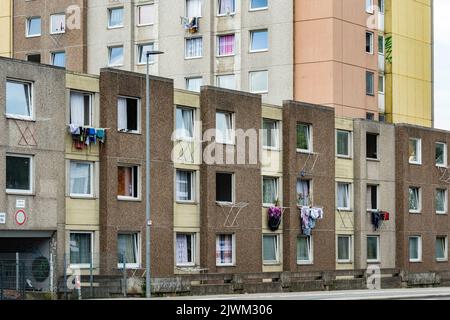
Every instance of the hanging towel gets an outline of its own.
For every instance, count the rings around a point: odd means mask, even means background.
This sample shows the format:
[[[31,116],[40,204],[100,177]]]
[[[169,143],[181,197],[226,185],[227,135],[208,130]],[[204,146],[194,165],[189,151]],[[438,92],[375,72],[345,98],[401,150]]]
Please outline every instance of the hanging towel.
[[[72,135],[79,135],[80,133],[80,127],[78,125],[74,124],[70,124],[69,126],[69,130]]]
[[[102,143],[104,143],[106,138],[105,131],[104,129],[97,129],[97,131],[96,135],[98,140]]]

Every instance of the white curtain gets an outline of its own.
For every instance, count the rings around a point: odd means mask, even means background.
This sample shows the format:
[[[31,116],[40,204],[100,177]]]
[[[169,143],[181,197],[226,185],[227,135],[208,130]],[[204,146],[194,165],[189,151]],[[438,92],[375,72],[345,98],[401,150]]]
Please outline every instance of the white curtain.
[[[127,128],[127,102],[125,98],[118,98],[118,130],[126,130]]]
[[[201,7],[202,1],[200,0],[186,0],[186,13],[188,18],[199,17],[201,17]]]
[[[436,249],[435,255],[436,253],[436,258],[441,259],[445,259],[446,257],[446,237],[438,237],[436,240],[436,246],[435,251]]]
[[[445,190],[437,190],[436,195],[436,211],[441,212],[445,212],[446,210],[445,205],[446,199],[446,194]]]
[[[343,183],[339,183],[338,186],[338,208],[350,208],[350,199],[349,188],[349,184]]]
[[[177,200],[186,201],[192,200],[192,191],[191,184],[192,176],[192,172],[178,170],[176,175],[177,183]]]
[[[190,91],[199,92],[200,92],[200,88],[202,85],[202,78],[200,77],[198,78],[188,78],[186,84],[186,89]]]
[[[303,236],[298,238],[297,243],[297,260],[300,261],[310,261],[311,259],[311,240],[309,236]]]
[[[150,24],[154,22],[153,11],[154,7],[151,3],[150,5],[144,5],[139,7],[139,24],[141,25]]]
[[[419,210],[419,200],[420,202],[419,195],[419,189],[417,188],[410,188],[409,191],[409,209],[412,210]]]
[[[89,163],[71,162],[70,167],[70,193],[78,195],[87,195],[91,194],[91,185],[90,181],[91,179],[91,174],[90,169],[91,167]]]
[[[118,234],[118,253],[119,263],[123,263],[124,259],[126,264],[132,264],[137,263],[138,241],[138,234]]]
[[[235,0],[219,0],[219,14],[235,13]]]
[[[80,93],[72,92],[70,96],[70,124],[77,124],[75,125],[80,126],[84,125],[84,95]]]
[[[201,57],[202,55],[202,39],[200,36],[199,38],[195,38],[189,39],[186,40],[186,57]]]
[[[188,242],[188,238],[187,240],[188,235],[184,234],[177,234],[176,241],[176,260],[177,264],[185,264],[189,262],[188,259]]]
[[[123,24],[123,8],[116,8],[110,10],[110,27],[119,26]]]
[[[266,204],[273,204],[276,202],[277,194],[277,187],[276,178],[264,178],[263,181],[263,203]]]
[[[70,264],[91,264],[91,257],[92,253],[91,250],[92,246],[91,243],[91,239],[92,235],[89,233],[70,233]]]
[[[217,237],[216,248],[216,263],[219,264],[231,264],[233,261],[232,235],[220,235]]]
[[[232,90],[236,88],[235,83],[235,76],[233,75],[225,75],[221,76],[218,76],[217,79],[217,86],[223,88],[228,89],[232,89]]]
[[[56,15],[52,15],[51,18],[51,23],[52,33],[64,32],[65,30],[65,14]]]
[[[310,184],[309,180],[298,180],[297,183],[297,190],[298,204],[302,206],[309,206],[311,205],[310,196]]]
[[[193,124],[194,126],[193,119],[193,110],[191,110],[183,109],[182,112],[183,123],[184,135],[186,137],[192,138],[193,136]]]

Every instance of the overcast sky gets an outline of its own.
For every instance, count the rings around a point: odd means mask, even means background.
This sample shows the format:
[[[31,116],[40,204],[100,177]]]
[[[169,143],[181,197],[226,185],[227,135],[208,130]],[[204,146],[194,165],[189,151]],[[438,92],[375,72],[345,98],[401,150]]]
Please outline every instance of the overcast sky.
[[[435,121],[435,127],[438,128],[450,130],[450,58],[450,21],[449,17],[450,7],[450,0],[434,0],[434,7],[434,73],[435,87],[434,85],[435,109],[435,113],[434,117]]]

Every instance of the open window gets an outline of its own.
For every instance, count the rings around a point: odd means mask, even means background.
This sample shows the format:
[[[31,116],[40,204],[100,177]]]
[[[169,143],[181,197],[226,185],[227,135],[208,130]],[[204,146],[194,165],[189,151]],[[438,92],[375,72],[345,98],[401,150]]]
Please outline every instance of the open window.
[[[421,139],[415,138],[410,138],[409,141],[409,163],[412,164],[421,164],[422,160],[421,155]]]
[[[123,7],[118,7],[114,8],[109,8],[108,11],[108,28],[110,29],[123,27],[124,9]]]
[[[308,124],[301,123],[297,123],[297,151],[300,152],[307,153],[311,153],[312,151],[312,126]]]
[[[176,135],[177,139],[184,140],[192,140],[194,137],[194,109],[185,107],[176,107]]]
[[[233,114],[229,112],[216,112],[216,142],[223,144],[234,144],[234,132]]]
[[[58,34],[65,33],[66,20],[66,16],[65,13],[62,13],[58,14],[54,14],[50,16],[50,26],[51,30],[50,33],[53,34]]]
[[[234,185],[233,187],[234,182],[234,178],[232,173],[216,173],[216,201],[218,202],[233,203],[234,201]]]
[[[351,209],[351,185],[350,183],[342,182],[338,182],[337,185],[337,209],[339,210],[346,211],[350,211]]]
[[[278,264],[280,261],[279,239],[279,235],[272,235],[267,234],[263,235],[263,264]]]
[[[32,86],[32,82],[26,82],[8,79],[6,82],[6,116],[16,118],[27,120],[31,120],[33,117],[33,105]]]
[[[297,182],[297,204],[300,206],[311,206],[312,204],[312,191],[311,184],[312,184],[311,180],[302,179],[298,179]]]
[[[70,196],[75,197],[93,197],[93,162],[74,161],[70,161]]]
[[[374,52],[373,48],[374,46],[374,33],[372,32],[366,31],[366,53],[371,54],[375,53]]]
[[[263,179],[263,206],[269,207],[275,205],[277,201],[278,199],[279,201],[279,178],[275,177],[264,176]]]
[[[176,170],[176,200],[182,202],[195,202],[195,172],[188,170]]]
[[[137,7],[138,15],[138,26],[145,26],[152,25],[154,22],[154,4],[148,4],[146,5],[142,5]]]
[[[436,239],[435,250],[436,260],[439,261],[448,261],[448,237],[446,236],[437,236]]]
[[[280,134],[279,133],[279,121],[270,119],[263,119],[263,133],[262,131],[263,137],[263,147],[267,149],[274,150],[278,150],[280,145],[279,138]]]
[[[304,236],[302,235],[297,238],[297,264],[312,264],[313,262],[313,253],[312,236]]]
[[[143,44],[138,44],[138,64],[142,65],[147,63],[147,52],[155,50],[154,49],[154,44],[152,43],[147,43]],[[153,55],[149,55],[149,63],[153,63],[154,62],[154,58]]]
[[[436,189],[435,202],[435,210],[437,214],[446,214],[448,211],[448,196],[447,189]]]
[[[421,199],[422,195],[421,188],[417,187],[409,187],[409,212],[412,213],[420,213],[422,208],[422,203]]]
[[[440,142],[436,142],[435,147],[435,160],[436,166],[443,167],[447,167],[447,144],[445,143]]]
[[[92,94],[90,93],[74,91],[70,91],[70,124],[74,124],[78,126],[92,126]]]
[[[41,17],[29,17],[31,18],[27,18],[26,25],[26,37],[36,37],[41,35]]]
[[[128,165],[124,166],[118,166],[118,198],[123,200],[132,199],[139,199],[139,180],[140,182],[139,173],[139,166],[135,165]]]
[[[202,0],[186,0],[186,17],[190,18],[201,17],[202,15]]]
[[[134,98],[118,97],[118,131],[132,133],[140,133],[140,103],[139,99]]]
[[[375,160],[379,159],[378,150],[378,134],[370,133],[366,133],[366,158],[368,159]]]
[[[218,0],[218,14],[219,16],[224,15],[235,14],[236,0]]]
[[[131,232],[132,233],[118,233],[118,243],[117,247],[118,257],[118,268],[124,268],[124,261],[126,268],[140,268],[140,240],[139,233],[135,233]]]

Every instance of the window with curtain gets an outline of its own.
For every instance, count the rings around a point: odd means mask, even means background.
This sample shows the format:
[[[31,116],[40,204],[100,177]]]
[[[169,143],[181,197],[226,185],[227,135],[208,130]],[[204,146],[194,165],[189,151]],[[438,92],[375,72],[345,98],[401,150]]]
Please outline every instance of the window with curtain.
[[[140,248],[139,239],[139,233],[118,233],[118,244],[117,248],[118,252],[118,263],[119,267],[123,268],[123,262],[125,261],[126,267],[139,267]]]
[[[383,35],[379,35],[378,38],[378,53],[381,55],[385,54],[384,53],[384,37]]]
[[[379,236],[367,236],[367,261],[370,262],[378,262],[379,260],[379,240],[380,242]]]
[[[297,263],[301,264],[304,263],[312,263],[313,259],[312,254],[312,237],[310,236],[299,236],[297,239]]]
[[[255,93],[267,93],[268,91],[268,83],[269,79],[268,75],[268,71],[251,71],[253,72],[249,72],[250,84],[250,92]]]
[[[54,52],[51,54],[52,60],[52,65],[60,67],[65,67],[66,63],[66,57],[65,52]]]
[[[118,8],[112,8],[108,9],[109,13],[108,24],[108,28],[115,28],[122,27],[123,25],[123,20],[124,8],[122,7]]]
[[[266,206],[271,206],[275,204],[278,198],[278,178],[272,177],[263,177],[263,205]]]
[[[253,52],[264,51],[268,50],[268,32],[267,28],[262,30],[258,30],[250,31],[250,42],[251,40],[250,51]]]
[[[263,235],[263,261],[265,264],[269,264],[278,263],[279,261],[278,237],[277,235]]]
[[[195,201],[194,200],[195,175],[193,171],[183,170],[176,170],[176,197],[177,201]]]
[[[149,51],[153,51],[154,49],[154,44],[152,43],[149,43],[145,44],[139,44],[138,47],[138,63],[141,64],[146,64],[147,60],[147,55],[145,54]],[[149,63],[153,63],[154,61],[154,57],[153,55],[149,55]]]
[[[311,198],[312,200],[311,190],[310,185],[311,187],[311,181],[309,180],[298,179],[297,182],[297,195],[298,205],[303,206],[311,206],[312,204]]]
[[[232,55],[234,54],[235,40],[235,36],[234,34],[231,34],[227,35],[222,35],[218,36],[218,56],[227,56]]]
[[[264,9],[268,7],[268,0],[251,0],[250,3],[250,8],[251,10]]]
[[[84,266],[89,267],[92,262],[92,248],[93,240],[92,242],[93,234],[89,232],[70,232],[70,264],[73,265]]]
[[[32,156],[6,155],[6,188],[8,192],[32,192]]]
[[[136,199],[139,198],[139,166],[118,166],[118,198],[132,198]]]
[[[51,32],[51,34],[56,34],[63,33],[65,32],[66,18],[65,14],[54,14],[50,16]]]
[[[233,249],[234,251],[233,239],[233,235],[231,234],[222,234],[217,236],[216,241],[216,265],[220,266],[223,265],[233,265],[234,263],[234,256]]]
[[[27,19],[27,24],[26,33],[27,37],[41,36],[41,18],[39,17],[32,17]]]
[[[234,74],[232,75],[220,75],[216,77],[217,86],[221,88],[229,89],[233,90],[236,89],[235,75]]]
[[[373,54],[374,38],[374,33],[372,32],[366,32],[366,53]]]
[[[186,39],[185,44],[185,58],[198,58],[202,57],[203,44],[202,37],[198,37],[196,38],[192,38]]]
[[[201,17],[202,15],[202,0],[186,0],[186,15],[188,18]]]
[[[267,119],[263,119],[263,146],[266,148],[275,149],[279,148],[279,136],[278,121],[274,120]]]
[[[195,265],[195,234],[184,234],[176,233],[176,262],[177,266],[190,266]]]
[[[70,161],[70,194],[74,196],[93,196],[92,187],[92,168],[93,164],[89,162],[84,162]]]
[[[176,131],[177,129],[176,135],[178,139],[185,139],[189,140],[194,138],[194,109],[190,108],[178,107],[176,109]]]
[[[441,214],[443,214],[447,213],[447,190],[445,189],[438,189],[436,190],[435,203],[436,213]]]
[[[138,6],[137,11],[138,9],[138,24],[139,26],[150,25],[154,23],[154,5],[152,4],[147,4],[149,5],[144,5]]]
[[[410,138],[409,141],[409,163],[418,164],[422,163],[421,162],[421,139],[414,138]]]
[[[367,210],[370,211],[374,211],[378,210],[378,186],[376,185],[368,185],[367,188],[366,194],[366,198]]]
[[[409,237],[409,258],[410,262],[418,262],[420,261],[422,257],[420,256],[422,255],[421,250],[421,237],[419,236],[411,236],[413,237]]]
[[[307,124],[303,124],[299,123],[298,125],[297,123],[297,150],[301,152],[311,152],[312,150],[312,138],[311,134],[312,130],[312,126]]]
[[[118,117],[117,115],[118,123],[118,131],[132,133],[139,133],[140,129],[140,123],[139,125],[140,118],[140,114],[139,105],[140,107],[139,99],[133,98],[118,97]]]
[[[232,203],[233,201],[233,174],[231,173],[218,173],[220,172],[216,173],[216,201],[219,202],[227,202]]]
[[[418,187],[410,187],[409,190],[409,211],[412,212],[420,212],[421,210],[421,195],[420,188]]]
[[[124,61],[124,51],[123,46],[119,46],[115,47],[110,47],[108,48],[109,52],[109,56],[108,65],[111,66],[119,66],[123,65]]]
[[[443,166],[443,167],[447,166],[447,144],[445,143],[437,142],[435,145],[435,162],[437,166]]]
[[[371,159],[378,159],[378,134],[370,133],[366,133],[366,158]]]
[[[350,262],[351,260],[351,236],[338,236],[338,249],[337,247],[338,262]]]
[[[233,144],[233,132],[232,113],[224,112],[216,112],[216,142],[218,143],[229,144]]]
[[[186,90],[195,92],[199,92],[203,82],[202,77],[192,77],[190,78],[186,78]]]
[[[385,92],[385,75],[379,75],[378,78],[378,93],[380,94],[384,94]]]
[[[374,73],[369,71],[366,71],[366,95],[374,96]]]
[[[373,13],[373,0],[366,0],[365,4],[366,12],[369,13]]]
[[[336,133],[336,140],[337,148],[336,146],[337,154],[338,156],[343,157],[350,157],[351,147],[351,134],[349,131],[341,130],[337,130]]]
[[[32,85],[31,83],[15,81],[11,80],[6,80],[6,114],[9,116],[18,117],[28,119],[32,118]]]
[[[221,15],[231,14],[235,13],[235,1],[237,0],[218,0],[218,14]]]
[[[79,126],[92,126],[91,116],[92,112],[91,108],[92,108],[92,93],[85,93],[81,92],[71,91],[70,96],[70,124],[75,124]]]
[[[337,208],[340,210],[350,210],[351,208],[350,195],[350,185],[349,183],[345,183],[339,182],[337,185]]]
[[[447,261],[448,257],[447,241],[447,237],[445,236],[438,236],[437,238],[436,236],[435,250],[436,260],[439,261]]]

